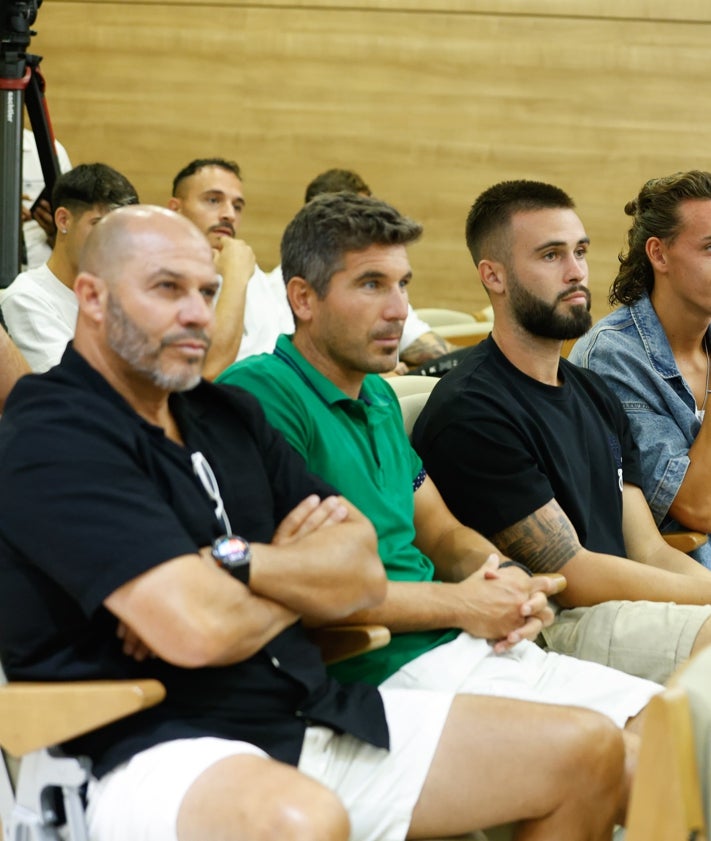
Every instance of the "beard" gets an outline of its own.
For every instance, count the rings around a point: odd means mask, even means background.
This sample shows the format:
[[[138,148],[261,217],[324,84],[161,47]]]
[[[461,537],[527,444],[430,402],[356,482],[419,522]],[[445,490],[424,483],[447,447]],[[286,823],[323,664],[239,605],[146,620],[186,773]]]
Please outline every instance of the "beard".
[[[528,332],[538,337],[559,340],[577,339],[589,330],[592,325],[592,317],[590,313],[591,297],[588,289],[580,285],[572,287],[559,294],[552,304],[538,297],[524,287],[514,273],[510,272],[509,289],[510,301],[515,321]],[[558,304],[566,297],[578,291],[584,292],[587,299],[587,305],[576,305],[566,314],[557,311]]]
[[[138,373],[143,375],[155,385],[168,392],[192,390],[199,383],[206,353],[193,363],[186,362],[186,367],[171,372],[163,369],[161,355],[165,349],[174,343],[189,338],[206,342],[209,350],[209,340],[204,331],[196,328],[188,328],[177,333],[166,335],[156,344],[127,314],[116,297],[109,293],[107,308],[107,340],[109,347]]]

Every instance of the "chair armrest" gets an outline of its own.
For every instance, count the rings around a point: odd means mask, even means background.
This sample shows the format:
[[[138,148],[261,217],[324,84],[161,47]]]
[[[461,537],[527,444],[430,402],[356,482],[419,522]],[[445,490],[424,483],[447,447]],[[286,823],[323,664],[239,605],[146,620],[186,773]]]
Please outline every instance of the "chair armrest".
[[[159,681],[153,680],[121,681],[44,682],[12,682],[0,688],[0,746],[16,757],[69,740],[92,730],[157,704],[165,697],[165,689]]]
[[[678,550],[685,553],[691,552],[705,544],[709,537],[704,533],[692,531],[675,532],[663,533],[662,536],[669,545]]]
[[[311,640],[320,648],[323,660],[328,665],[386,646],[390,641],[390,632],[385,626],[375,625],[344,625],[342,626],[328,626],[309,629],[308,633]]]

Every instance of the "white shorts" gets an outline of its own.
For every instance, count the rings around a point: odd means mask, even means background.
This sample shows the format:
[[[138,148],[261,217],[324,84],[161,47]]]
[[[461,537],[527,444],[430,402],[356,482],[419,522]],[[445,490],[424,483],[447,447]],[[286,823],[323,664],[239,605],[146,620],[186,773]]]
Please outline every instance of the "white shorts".
[[[429,769],[453,700],[452,695],[438,692],[388,690],[382,693],[390,734],[390,751],[376,748],[347,734],[337,734],[325,727],[308,727],[298,768],[336,793],[348,811],[351,822],[351,841],[401,841],[405,838],[412,814]],[[177,841],[176,826],[180,805],[189,788],[205,770],[222,759],[239,754],[266,755],[262,750],[248,743],[210,737],[163,743],[139,753],[89,786],[87,815],[91,841]]]
[[[87,821],[90,841],[177,841],[177,817],[181,802],[190,787],[202,773],[222,759],[241,754],[249,754],[267,757],[266,753],[252,744],[212,737],[203,737],[194,739],[182,739],[162,743],[139,753],[98,780],[91,779],[88,789]]]
[[[594,663],[545,651],[533,642],[523,641],[504,654],[495,654],[491,645],[483,640],[462,632],[456,639],[429,651],[402,667],[382,684],[381,688],[441,690],[450,693],[486,695],[536,702],[587,708],[605,714],[621,727],[664,688],[658,684]]]
[[[309,728],[298,768],[337,793],[349,814],[351,822],[351,841],[402,841],[406,836],[412,813],[421,792],[452,703],[453,695],[448,693],[412,690],[386,689],[381,689],[390,735],[390,750],[375,748],[347,734],[337,735],[327,728]]]

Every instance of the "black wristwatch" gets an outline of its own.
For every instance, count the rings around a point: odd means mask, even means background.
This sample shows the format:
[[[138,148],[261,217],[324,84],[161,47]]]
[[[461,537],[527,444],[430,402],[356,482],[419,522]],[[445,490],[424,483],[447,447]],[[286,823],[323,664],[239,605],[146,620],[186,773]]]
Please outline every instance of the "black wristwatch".
[[[249,583],[251,548],[249,542],[243,538],[236,535],[222,535],[213,541],[211,552],[213,557],[218,564],[235,578],[246,584]]]

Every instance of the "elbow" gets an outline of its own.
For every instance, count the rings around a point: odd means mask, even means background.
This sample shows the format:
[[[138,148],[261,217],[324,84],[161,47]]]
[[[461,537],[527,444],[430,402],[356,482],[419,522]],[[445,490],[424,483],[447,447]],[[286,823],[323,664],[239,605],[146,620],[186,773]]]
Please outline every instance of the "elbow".
[[[376,606],[385,600],[387,592],[387,578],[384,565],[378,551],[377,535],[373,526],[369,520],[365,522],[366,531],[363,538],[362,562],[363,568],[363,596],[365,603],[358,607],[362,608]]]
[[[344,565],[343,569],[349,571],[339,591],[343,598],[338,600],[340,604],[333,604],[334,613],[339,613],[328,618],[330,622],[353,612],[373,607],[384,601],[387,593],[387,579],[384,565],[378,552],[377,536],[371,522],[365,519],[359,526],[360,530],[359,538],[352,543],[352,563]],[[357,569],[357,574],[352,573]]]
[[[196,669],[210,666],[219,661],[223,648],[217,634],[210,629],[197,623],[192,623],[189,629],[181,628],[181,633],[165,641],[164,645],[155,646],[155,655],[177,667],[188,669]]]
[[[226,653],[229,651],[232,661],[244,660],[255,652],[256,647],[250,645],[250,635],[245,628],[241,646],[237,644],[234,634],[230,637],[225,623],[219,621],[218,610],[211,614],[203,611],[201,615],[184,616],[172,626],[170,635],[161,640],[153,649],[156,655],[175,666],[187,669],[195,669],[214,666],[225,662]]]
[[[364,597],[367,603],[362,607],[372,607],[377,605],[384,601],[387,593],[387,577],[385,573],[385,569],[380,557],[376,551],[368,564],[368,572],[366,576],[365,591]]]
[[[703,494],[693,502],[689,501],[676,499],[669,510],[669,514],[683,529],[701,532],[706,534],[711,533],[711,503],[711,496],[708,504],[704,499],[709,494]]]

